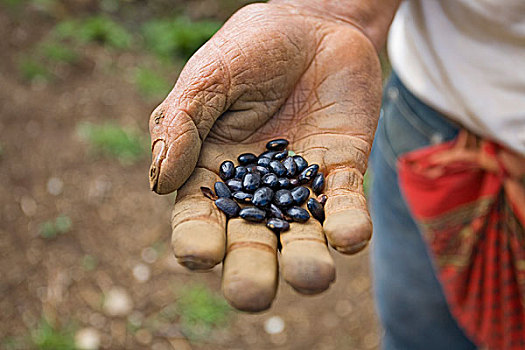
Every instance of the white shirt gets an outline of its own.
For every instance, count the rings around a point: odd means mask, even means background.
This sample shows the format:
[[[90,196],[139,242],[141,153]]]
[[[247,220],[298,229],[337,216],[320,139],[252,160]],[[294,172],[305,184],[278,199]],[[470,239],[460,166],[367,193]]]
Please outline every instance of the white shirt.
[[[508,146],[521,154],[525,154],[525,0],[407,0],[402,3],[391,27],[388,42],[388,52],[393,67],[409,90],[423,101],[474,132]]]

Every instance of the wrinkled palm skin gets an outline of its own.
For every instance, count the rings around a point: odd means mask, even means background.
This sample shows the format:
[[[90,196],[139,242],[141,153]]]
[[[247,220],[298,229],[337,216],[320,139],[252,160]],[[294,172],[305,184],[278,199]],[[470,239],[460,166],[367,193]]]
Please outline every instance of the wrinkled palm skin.
[[[262,153],[267,141],[276,138],[287,138],[290,142],[289,148],[312,163],[318,163],[326,176],[326,219],[323,225],[312,219],[306,224],[291,224],[291,230],[281,235],[280,271],[286,281],[300,293],[313,294],[325,290],[335,278],[334,263],[327,249],[325,236],[333,247],[342,253],[354,253],[365,247],[371,236],[372,227],[363,193],[362,182],[379,114],[381,87],[380,66],[375,48],[361,31],[350,25],[283,5],[259,4],[247,6],[236,13],[213,38],[202,47],[187,63],[171,93],[153,112],[150,121],[153,161],[150,171],[151,188],[161,195],[178,189],[172,222],[173,230],[172,243],[175,255],[180,263],[192,269],[208,269],[223,261],[223,293],[233,307],[248,311],[259,311],[270,307],[277,287],[277,237],[262,224],[255,224],[239,219],[228,220],[199,190],[200,185],[212,188],[218,177],[219,164],[226,159],[233,160],[242,152]]]

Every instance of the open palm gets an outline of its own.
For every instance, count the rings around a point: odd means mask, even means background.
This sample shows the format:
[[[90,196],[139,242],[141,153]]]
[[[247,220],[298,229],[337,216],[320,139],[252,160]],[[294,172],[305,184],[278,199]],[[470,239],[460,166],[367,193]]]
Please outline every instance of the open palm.
[[[381,83],[377,53],[368,39],[357,29],[347,24],[305,12],[299,13],[291,7],[266,4],[246,6],[232,17],[217,34],[190,59],[169,96],[153,113],[150,120],[153,155],[150,177],[152,189],[161,194],[178,191],[172,222],[173,230],[172,243],[175,254],[180,263],[192,269],[208,269],[223,261],[223,292],[232,305],[240,310],[257,311],[269,308],[275,295],[278,280],[277,237],[262,224],[250,223],[238,218],[229,220],[199,190],[200,186],[212,187],[218,178],[219,164],[225,160],[233,160],[243,152],[261,153],[269,139],[285,138],[290,141],[289,149],[302,156],[310,163],[317,163],[326,177],[325,194],[329,197],[325,207],[326,219],[323,225],[315,220],[291,224],[290,230],[281,234],[281,272],[285,280],[300,293],[312,294],[324,291],[335,278],[334,265],[326,244],[325,236],[334,248],[344,253],[354,253],[365,247],[370,238],[372,229],[363,192],[362,184],[379,112]]]

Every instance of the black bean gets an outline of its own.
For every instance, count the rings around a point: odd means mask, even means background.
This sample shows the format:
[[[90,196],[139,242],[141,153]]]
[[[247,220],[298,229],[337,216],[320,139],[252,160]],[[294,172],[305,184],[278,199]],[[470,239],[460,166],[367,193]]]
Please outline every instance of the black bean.
[[[246,167],[244,166],[237,166],[235,169],[235,173],[234,177],[238,179],[242,180],[244,176],[248,171]]]
[[[223,182],[216,182],[214,185],[215,193],[218,197],[231,198],[232,196],[232,194],[230,190],[227,185]]]
[[[276,233],[278,233],[286,231],[290,228],[290,226],[288,222],[284,220],[276,218],[272,218],[267,221],[267,222],[266,226],[271,230]]]
[[[273,190],[267,187],[259,187],[254,193],[252,201],[253,204],[258,207],[264,208],[269,206],[273,198],[274,194]]]
[[[257,173],[249,173],[244,176],[242,183],[242,187],[243,187],[245,191],[252,192],[256,190],[260,186],[261,182],[261,178],[259,174]]]
[[[275,174],[271,173],[268,173],[262,177],[262,184],[271,188],[274,189],[274,190],[279,188],[279,183],[278,178]]]
[[[322,173],[318,173],[313,180],[311,186],[314,193],[318,195],[323,191],[325,182],[324,174]]]
[[[297,166],[297,171],[300,172],[301,172],[308,167],[308,164],[306,160],[302,157],[298,155],[294,155],[296,156],[293,156],[295,162]]]
[[[253,196],[252,194],[241,191],[238,191],[233,193],[233,198],[239,202],[244,204],[253,202],[252,201]]]
[[[294,179],[290,179],[290,185],[292,186],[296,186],[300,183],[299,182],[297,179],[293,178]]]
[[[295,206],[293,206],[287,210],[287,215],[294,221],[299,222],[303,222],[307,221],[310,217],[308,211],[302,208]]]
[[[249,206],[251,207],[247,207],[240,210],[239,215],[242,218],[246,220],[256,222],[260,222],[264,220],[266,216],[266,212],[263,210],[253,206]]]
[[[220,166],[219,173],[219,177],[220,175],[221,179],[226,181],[234,176],[234,167],[235,169],[233,162],[229,161],[224,161]]]
[[[316,176],[319,169],[319,166],[316,164],[315,164],[308,166],[306,169],[301,172],[297,178],[299,182],[299,183],[304,184],[309,182]]]
[[[324,206],[328,198],[325,194],[322,194],[318,196],[318,200],[320,203],[320,204]]]
[[[266,144],[266,148],[269,150],[275,150],[279,151],[282,150],[288,146],[289,142],[285,139],[275,139],[270,141]]]
[[[289,179],[285,178],[279,178],[278,180],[279,184],[279,188],[283,189],[287,189],[289,188],[291,184]]]
[[[274,155],[278,153],[278,151],[265,151],[259,155],[259,158],[264,158],[273,159]]]
[[[262,177],[263,176],[267,174],[270,173],[270,170],[267,168],[263,166],[258,165],[256,166],[255,167],[255,171],[259,173]]]
[[[284,150],[274,155],[273,159],[275,160],[279,160],[280,161],[284,159],[288,156],[288,150]]]
[[[278,160],[274,160],[272,161],[271,161],[269,166],[270,170],[274,172],[277,176],[281,177],[285,175],[286,173],[286,169],[283,164],[279,161]]]
[[[264,167],[268,167],[270,162],[271,162],[271,158],[261,157],[257,160],[257,165],[263,166]]]
[[[288,177],[292,177],[296,175],[297,171],[297,166],[293,158],[291,157],[286,157],[282,163],[283,165],[286,169],[286,176]]]
[[[240,208],[238,204],[236,202],[229,198],[220,198],[215,201],[215,205],[230,218],[235,217],[239,214]]]
[[[325,214],[323,206],[316,199],[312,198],[310,198],[307,203],[307,207],[310,212],[314,218],[323,223],[323,222],[325,218]]]
[[[293,200],[294,204],[299,206],[303,204],[306,200],[310,194],[310,190],[304,186],[300,186],[295,188],[290,191],[293,198]]]
[[[287,190],[283,189],[276,192],[274,198],[274,202],[277,206],[282,207],[286,207],[292,204],[293,204],[293,198],[291,192]]]
[[[270,204],[270,208],[269,213],[270,211],[270,216],[273,217],[278,218],[284,220],[284,216],[280,208],[273,204],[274,203]]]
[[[240,155],[239,155],[237,159],[240,164],[242,165],[246,165],[251,163],[255,163],[257,161],[257,157],[255,154],[251,153],[244,153]]]
[[[252,163],[254,164],[249,164],[245,165],[246,168],[248,173],[252,173],[257,172],[256,168],[256,164]]]
[[[234,178],[227,181],[226,180],[226,184],[230,189],[233,192],[242,190],[242,181]]]

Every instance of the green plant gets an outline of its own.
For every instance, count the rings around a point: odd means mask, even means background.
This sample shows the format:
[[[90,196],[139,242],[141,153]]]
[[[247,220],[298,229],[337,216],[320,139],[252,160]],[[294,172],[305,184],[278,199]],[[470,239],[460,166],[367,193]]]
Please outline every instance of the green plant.
[[[135,72],[134,80],[137,87],[141,94],[147,98],[151,98],[158,99],[166,96],[169,91],[171,87],[171,83],[162,76],[153,70],[145,67],[138,67]]]
[[[55,27],[53,32],[54,36],[60,40],[70,40],[79,43],[97,42],[109,47],[124,49],[129,47],[131,43],[132,37],[125,28],[107,16],[100,15],[82,19],[70,20],[61,22]]]
[[[68,327],[61,329],[52,324],[43,316],[36,329],[31,331],[31,339],[34,346],[35,347],[40,350],[75,350],[74,335],[74,331],[72,327]]]
[[[187,336],[193,339],[199,339],[207,336],[214,328],[226,325],[231,309],[222,296],[217,295],[211,291],[205,285],[193,285],[181,289],[177,300],[175,309],[180,318],[179,319],[182,327]]]
[[[52,79],[53,75],[47,67],[38,60],[34,58],[26,57],[22,57],[18,64],[18,69],[22,77],[26,80],[30,81],[37,80],[48,81]]]
[[[145,43],[154,53],[163,58],[170,58],[174,56],[178,56],[185,59],[189,57],[220,28],[221,23],[213,21],[192,21],[186,17],[178,17],[171,19],[159,19],[150,21],[144,24],[142,28]]]
[[[36,53],[49,61],[55,62],[72,63],[78,60],[78,54],[72,49],[68,47],[62,43],[54,41],[45,41],[39,45]]]
[[[87,141],[95,152],[108,156],[114,157],[123,163],[127,164],[132,163],[140,159],[146,154],[148,149],[147,144],[146,137],[135,130],[128,128],[124,128],[111,122],[107,122],[100,125],[89,123],[80,123],[77,130],[81,138]]]
[[[41,237],[48,239],[50,238],[54,238],[60,234],[63,234],[69,232],[72,226],[72,221],[68,216],[64,215],[60,215],[54,220],[47,221],[41,224],[39,232]]]

